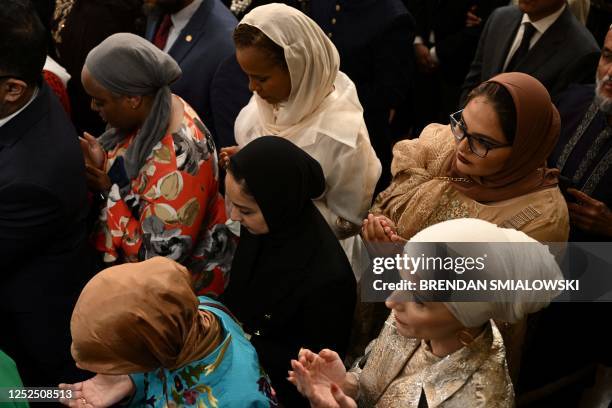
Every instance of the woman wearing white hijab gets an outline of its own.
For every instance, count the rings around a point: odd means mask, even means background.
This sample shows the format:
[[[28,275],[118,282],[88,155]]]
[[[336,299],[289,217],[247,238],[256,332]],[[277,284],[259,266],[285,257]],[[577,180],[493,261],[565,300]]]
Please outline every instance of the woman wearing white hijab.
[[[363,117],[363,111],[353,82],[339,70],[339,56],[335,47],[315,22],[298,10],[282,4],[268,4],[254,9],[243,18],[234,33],[238,61],[249,78],[250,89],[255,92],[248,105],[240,112],[235,125],[235,136],[239,146],[243,146],[256,138],[266,135],[277,135],[286,138],[311,155],[322,166],[326,181],[326,192],[314,202],[342,244],[350,260],[353,256],[354,235],[358,232],[362,217],[367,213],[381,169],[380,163],[371,145]],[[222,160],[236,149],[228,148],[222,152]]]
[[[344,408],[363,407],[474,407],[514,407],[514,394],[507,367],[505,347],[500,333],[492,319],[513,323],[543,308],[557,295],[558,291],[499,291],[495,302],[439,302],[421,301],[415,298],[409,302],[389,300],[385,303],[392,311],[380,335],[369,345],[364,357],[347,373],[336,352],[323,349],[318,355],[306,349],[300,352],[298,361],[291,361],[294,371],[290,373],[290,379],[315,408]],[[470,255],[475,246],[453,245],[452,242],[483,242],[477,247],[489,255],[481,278],[507,280],[533,279],[552,280],[562,279],[561,271],[548,247],[515,230],[500,228],[488,222],[476,219],[457,219],[434,225],[415,235],[404,250],[408,254],[421,253],[422,246],[416,247],[413,243],[447,242],[446,246],[460,257]],[[502,246],[498,243],[523,243]]]

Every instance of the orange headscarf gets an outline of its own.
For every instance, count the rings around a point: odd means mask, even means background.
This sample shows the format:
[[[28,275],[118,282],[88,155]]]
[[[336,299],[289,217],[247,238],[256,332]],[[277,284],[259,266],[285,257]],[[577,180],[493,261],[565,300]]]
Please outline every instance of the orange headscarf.
[[[156,257],[140,263],[129,263],[105,269],[90,280],[83,290],[74,309],[71,322],[72,344],[72,356],[81,368],[101,374],[126,374],[151,371],[160,367],[175,369],[202,358],[211,352],[220,343],[221,331],[218,321],[212,314],[198,310],[198,300],[192,289],[189,272],[182,266],[166,258]]]
[[[481,177],[469,177],[458,171],[454,154],[449,164],[449,176],[473,179],[473,183],[458,181],[453,182],[454,187],[465,195],[479,202],[488,202],[501,201],[533,192],[556,185],[558,181],[558,170],[546,168],[546,160],[556,145],[560,131],[560,117],[545,87],[536,79],[524,73],[513,72],[500,74],[485,82],[495,82],[507,89],[511,95],[516,109],[516,131],[511,154],[501,171],[491,176]]]

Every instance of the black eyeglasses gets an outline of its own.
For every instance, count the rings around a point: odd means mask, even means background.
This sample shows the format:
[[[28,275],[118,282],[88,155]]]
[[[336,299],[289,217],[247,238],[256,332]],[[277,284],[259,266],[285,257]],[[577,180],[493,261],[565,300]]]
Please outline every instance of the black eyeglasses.
[[[489,150],[513,146],[510,144],[502,144],[493,142],[484,138],[472,135],[467,132],[467,128],[462,115],[463,109],[450,115],[450,122],[451,130],[457,142],[460,142],[463,138],[467,138],[469,147],[472,152],[481,158],[485,158]]]

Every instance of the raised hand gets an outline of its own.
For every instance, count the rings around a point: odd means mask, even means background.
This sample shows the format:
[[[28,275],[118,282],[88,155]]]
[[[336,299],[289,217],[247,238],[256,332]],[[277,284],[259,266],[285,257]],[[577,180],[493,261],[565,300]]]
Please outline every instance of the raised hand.
[[[318,354],[306,349],[302,349],[299,354],[298,360],[292,360],[291,363],[293,370],[289,372],[289,376],[288,380],[294,384],[302,395],[309,399],[313,407],[320,408],[338,408],[339,406],[332,393],[332,385],[344,384],[347,373],[342,361],[337,353],[331,350],[325,349]]]
[[[219,164],[222,168],[226,168],[229,163],[229,160],[231,156],[235,154],[240,150],[240,146],[228,146],[230,147],[225,147],[220,150],[219,157]]]
[[[79,137],[80,146],[85,160],[86,165],[94,167],[98,169],[102,169],[106,156],[106,154],[102,147],[95,137],[88,133],[84,131],[83,137]]]
[[[102,408],[109,407],[117,403],[123,399],[133,394],[135,387],[132,381],[128,375],[107,375],[99,374],[86,381],[73,384],[59,384],[60,389],[72,392],[72,398],[59,400],[64,405],[75,408]]]

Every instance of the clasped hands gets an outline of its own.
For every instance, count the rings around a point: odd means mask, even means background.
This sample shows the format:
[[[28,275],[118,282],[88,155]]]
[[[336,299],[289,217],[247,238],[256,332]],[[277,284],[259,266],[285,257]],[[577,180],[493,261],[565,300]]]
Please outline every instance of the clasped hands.
[[[404,246],[407,241],[397,233],[397,229],[393,221],[386,217],[381,215],[368,214],[367,218],[363,220],[361,232],[361,236],[365,244],[369,254],[375,256],[390,256],[401,252]]]

